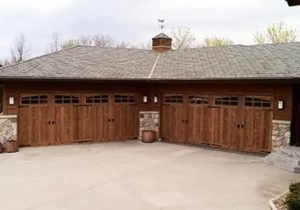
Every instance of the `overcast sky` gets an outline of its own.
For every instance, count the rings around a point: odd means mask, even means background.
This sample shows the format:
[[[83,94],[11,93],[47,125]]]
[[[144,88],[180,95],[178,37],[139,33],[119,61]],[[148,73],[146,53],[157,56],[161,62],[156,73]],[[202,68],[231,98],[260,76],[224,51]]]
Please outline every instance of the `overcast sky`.
[[[43,54],[47,51],[49,42],[52,33],[57,32],[63,35],[63,39],[75,38],[83,34],[107,34],[119,41],[125,41],[135,45],[147,44],[153,36],[160,32],[158,27],[157,18],[162,18],[166,19],[166,32],[175,27],[184,26],[189,27],[196,36],[199,44],[203,38],[210,36],[218,36],[230,38],[238,44],[253,44],[253,34],[257,31],[263,30],[266,26],[275,22],[282,21],[300,29],[300,6],[289,8],[284,0],[221,0],[217,1],[207,0],[112,0],[0,0],[0,60],[9,56],[9,49],[15,38],[19,34],[24,33],[29,46],[31,56]]]

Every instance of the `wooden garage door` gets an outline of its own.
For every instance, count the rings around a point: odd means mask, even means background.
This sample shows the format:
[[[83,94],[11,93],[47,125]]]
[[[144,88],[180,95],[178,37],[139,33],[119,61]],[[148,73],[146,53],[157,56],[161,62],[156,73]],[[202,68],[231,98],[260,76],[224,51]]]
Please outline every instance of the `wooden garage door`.
[[[271,151],[271,147],[272,123],[273,116],[272,97],[256,96],[245,96],[243,103],[244,106],[241,127],[243,131],[241,150],[245,151],[262,152],[267,152]]]
[[[218,95],[220,96],[197,94],[166,94],[164,97],[164,102],[162,106],[162,138],[168,141],[175,142],[195,144],[205,144],[229,149],[254,152],[269,152],[271,148],[272,108],[272,98],[268,97],[228,95]]]
[[[185,129],[186,125],[185,108],[184,96],[179,94],[175,94],[171,95],[165,95],[164,97],[164,101],[162,107],[162,138],[167,139],[170,141],[175,142],[184,142],[186,137]]]
[[[92,141],[105,141],[133,139],[138,137],[138,102],[136,94],[102,94],[104,93],[82,94],[55,93],[51,94],[20,95],[19,118],[18,116],[19,124],[18,133],[21,145],[31,146],[61,144],[68,144],[73,142]]]
[[[110,120],[112,125],[113,125],[110,130],[110,138],[113,140],[119,140],[136,139],[138,136],[139,125],[138,110],[138,105],[137,98],[135,94],[114,94],[113,97],[113,104],[111,108],[111,118]]]
[[[96,94],[87,94],[83,96],[83,104],[74,106],[74,112],[75,124],[74,133],[75,141],[79,142],[84,141],[105,141],[109,140],[109,125],[110,127],[109,118],[109,106],[110,98],[109,94],[100,94],[94,93]]]

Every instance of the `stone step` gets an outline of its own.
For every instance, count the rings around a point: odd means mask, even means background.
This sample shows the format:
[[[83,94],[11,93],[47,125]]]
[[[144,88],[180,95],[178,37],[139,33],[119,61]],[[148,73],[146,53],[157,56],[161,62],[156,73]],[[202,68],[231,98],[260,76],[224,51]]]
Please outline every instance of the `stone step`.
[[[300,173],[300,167],[296,167],[295,169],[294,167],[294,173]]]
[[[292,156],[278,152],[273,152],[264,158],[264,163],[275,166],[276,167],[296,173],[300,173],[300,160],[295,158]]]

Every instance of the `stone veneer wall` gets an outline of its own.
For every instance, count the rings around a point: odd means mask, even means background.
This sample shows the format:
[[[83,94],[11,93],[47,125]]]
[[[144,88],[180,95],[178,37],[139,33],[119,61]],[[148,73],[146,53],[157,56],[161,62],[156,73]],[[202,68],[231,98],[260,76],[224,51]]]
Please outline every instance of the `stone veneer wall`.
[[[17,139],[17,116],[15,115],[0,115],[0,143],[4,144],[7,140],[12,139]]]
[[[283,146],[289,145],[291,136],[291,122],[289,121],[273,120],[272,123],[272,149],[275,150],[276,150]]]
[[[159,116],[159,112],[157,111],[141,111],[139,115],[139,139],[141,139],[142,135],[142,131],[145,130],[152,130],[156,132],[156,140],[158,140],[159,136],[159,120],[160,122]]]

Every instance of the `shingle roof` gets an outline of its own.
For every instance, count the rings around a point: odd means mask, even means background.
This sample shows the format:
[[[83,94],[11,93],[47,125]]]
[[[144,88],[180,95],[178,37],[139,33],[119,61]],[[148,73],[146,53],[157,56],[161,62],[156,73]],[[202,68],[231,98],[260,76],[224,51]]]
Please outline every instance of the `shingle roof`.
[[[152,39],[164,38],[167,39],[172,39],[164,33],[161,33],[159,34]]]
[[[298,77],[300,76],[300,43],[289,43],[291,44],[268,45],[242,46],[241,45],[235,46],[205,48],[189,49],[178,51],[168,52],[161,55],[153,75],[153,78],[162,79],[185,79],[189,80],[206,79],[261,79],[265,78],[274,79]]]
[[[87,47],[80,46],[56,53],[38,57],[18,64],[6,67],[0,69],[0,79],[79,79],[106,80],[216,80],[222,79],[226,80],[239,79],[287,79],[300,78],[300,42],[286,44],[245,46],[240,45],[215,48],[198,48],[160,53],[150,50],[111,48]]]

